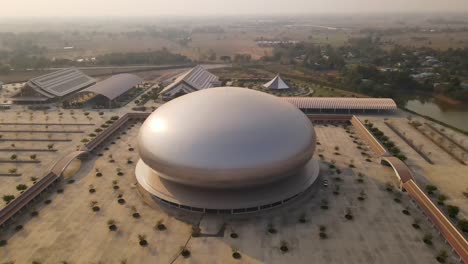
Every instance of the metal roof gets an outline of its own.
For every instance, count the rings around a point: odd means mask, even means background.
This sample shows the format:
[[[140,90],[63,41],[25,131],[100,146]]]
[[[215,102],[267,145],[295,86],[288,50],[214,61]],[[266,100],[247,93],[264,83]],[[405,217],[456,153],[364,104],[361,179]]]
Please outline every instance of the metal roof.
[[[397,106],[393,99],[389,98],[354,98],[332,97],[281,97],[281,99],[291,103],[301,109],[333,109],[356,110],[396,110]]]
[[[96,80],[86,75],[79,70],[75,68],[68,68],[37,77],[30,80],[27,84],[31,88],[49,98],[64,96],[73,92],[84,88],[95,83]]]
[[[163,94],[171,90],[179,85],[179,84],[184,83],[189,86],[194,90],[199,90],[212,87],[214,83],[219,83],[219,78],[215,75],[205,70],[201,65],[197,65],[197,66],[189,70],[178,77],[177,77],[175,81],[163,89],[159,94]]]
[[[123,94],[134,87],[136,85],[143,82],[143,79],[135,75],[131,74],[118,74],[113,76],[83,90],[82,92],[89,92],[97,94],[104,96],[110,100],[112,100]]]

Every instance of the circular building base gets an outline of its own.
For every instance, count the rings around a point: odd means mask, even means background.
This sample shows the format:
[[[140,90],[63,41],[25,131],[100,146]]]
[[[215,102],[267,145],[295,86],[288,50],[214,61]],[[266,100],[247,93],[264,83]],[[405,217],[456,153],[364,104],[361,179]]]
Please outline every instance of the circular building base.
[[[294,175],[273,183],[256,187],[235,189],[216,189],[202,188],[190,186],[168,181],[161,177],[141,160],[138,161],[135,172],[137,180],[141,187],[148,192],[155,201],[174,207],[196,212],[215,213],[225,213],[232,214],[254,212],[269,209],[273,207],[279,206],[295,198],[310,187],[314,183],[318,176],[319,172],[319,166],[318,161],[311,159],[300,172]]]

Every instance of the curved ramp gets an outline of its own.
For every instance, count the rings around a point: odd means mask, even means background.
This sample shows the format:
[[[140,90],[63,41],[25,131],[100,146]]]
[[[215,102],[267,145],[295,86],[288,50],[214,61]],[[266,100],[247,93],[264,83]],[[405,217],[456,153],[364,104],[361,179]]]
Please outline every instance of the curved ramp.
[[[57,162],[54,165],[50,171],[52,173],[57,177],[60,177],[63,172],[73,160],[80,156],[87,154],[89,152],[80,150],[81,151],[75,151],[71,153],[70,153],[62,158]]]
[[[400,184],[401,189],[402,185],[410,180],[414,180],[414,178],[411,171],[407,165],[404,162],[397,158],[393,156],[382,156],[381,159],[381,163],[384,165],[391,166],[395,172],[396,175]]]

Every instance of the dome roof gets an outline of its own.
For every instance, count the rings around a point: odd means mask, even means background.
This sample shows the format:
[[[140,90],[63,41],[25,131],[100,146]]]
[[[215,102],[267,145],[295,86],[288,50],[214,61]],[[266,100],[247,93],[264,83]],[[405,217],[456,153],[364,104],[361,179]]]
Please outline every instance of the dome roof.
[[[315,135],[313,127],[309,119],[293,105],[268,94],[243,88],[221,87],[207,89],[185,95],[169,102],[160,107],[150,115],[141,127],[138,137],[139,153],[142,161],[166,180],[194,186],[213,188],[226,188],[247,187],[269,183],[280,179],[299,171],[311,158],[315,148]]]

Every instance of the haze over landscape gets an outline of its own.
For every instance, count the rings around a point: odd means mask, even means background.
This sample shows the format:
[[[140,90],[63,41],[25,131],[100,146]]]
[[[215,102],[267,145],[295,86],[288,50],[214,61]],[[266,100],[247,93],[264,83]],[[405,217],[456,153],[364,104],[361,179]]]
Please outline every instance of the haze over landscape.
[[[91,0],[0,0],[0,263],[144,264],[148,263],[177,264],[305,264],[310,263],[343,264],[411,264],[468,263],[468,0]]]
[[[147,16],[170,15],[181,16],[230,15],[263,15],[314,14],[367,13],[413,13],[436,12],[468,12],[468,5],[466,0],[395,0],[391,1],[379,0],[330,0],[326,1],[316,0],[292,0],[288,1],[280,0],[229,0],[225,1],[211,0],[199,0],[195,1],[177,0],[170,1],[160,0],[103,0],[97,1],[89,0],[73,1],[51,0],[36,1],[24,0],[17,0],[13,1],[3,1],[0,16],[5,17],[21,17],[25,18],[58,16],[63,17],[72,16],[76,17],[89,16]]]

